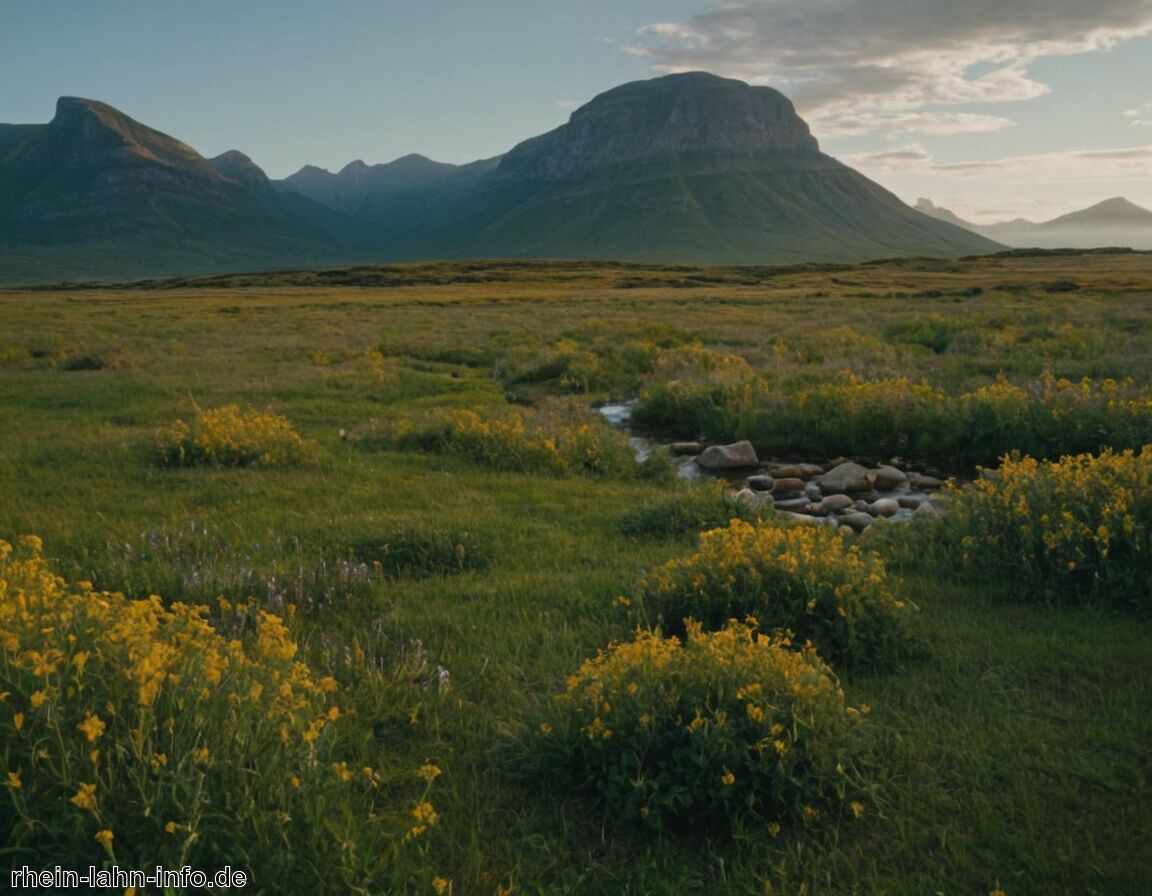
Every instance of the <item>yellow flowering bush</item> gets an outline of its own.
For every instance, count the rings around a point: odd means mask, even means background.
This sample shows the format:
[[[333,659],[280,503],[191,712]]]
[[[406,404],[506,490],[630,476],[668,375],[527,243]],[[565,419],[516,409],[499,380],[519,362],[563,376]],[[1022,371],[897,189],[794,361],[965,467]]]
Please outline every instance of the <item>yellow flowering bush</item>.
[[[1015,594],[1058,600],[1098,599],[1110,605],[1146,612],[1150,609],[1148,585],[1152,580],[1152,444],[1141,450],[1070,456],[1055,462],[1041,462],[1029,457],[1004,459],[1000,467],[969,485],[953,489],[951,508],[935,535],[954,547],[959,562],[974,576],[993,576],[1011,584]]]
[[[1129,380],[1104,379],[1072,381],[1046,374],[1020,384],[1004,379],[962,394],[950,394],[937,387],[900,378],[866,381],[849,374],[823,382],[782,382],[767,376],[749,374],[743,380],[700,383],[655,381],[642,394],[632,419],[657,430],[695,433],[714,440],[745,438],[766,449],[809,453],[915,457],[968,466],[991,463],[1004,453],[1015,450],[1047,458],[1108,447],[1135,449],[1152,440],[1152,393]]]
[[[812,648],[796,650],[787,640],[765,636],[741,624],[710,633],[691,625],[685,641],[640,630],[632,641],[614,644],[583,664],[552,703],[550,719],[540,725],[540,752],[555,773],[578,788],[598,795],[611,817],[661,828],[703,825],[724,829],[739,815],[753,814],[775,820],[813,818],[827,804],[845,797],[843,766],[854,750],[853,723],[860,713],[847,707],[837,679]]]
[[[254,606],[221,602],[213,622],[206,607],[94,591],[86,582],[72,589],[48,568],[38,538],[27,536],[15,547],[0,540],[0,780],[0,843],[43,864],[85,867],[107,855],[126,867],[236,865],[270,888],[312,873],[364,881],[386,872],[390,841],[400,842],[400,830],[367,823],[375,818],[381,779],[376,769],[335,760],[345,716],[335,679],[318,676],[298,658],[298,648],[283,619]]]
[[[717,629],[733,618],[754,617],[763,629],[790,633],[800,642],[810,641],[828,662],[850,666],[874,666],[890,664],[900,656],[908,641],[903,621],[910,607],[894,596],[888,583],[884,561],[878,554],[849,543],[837,530],[805,526],[788,527],[733,519],[728,526],[702,533],[697,551],[652,570],[639,584],[638,603],[670,632],[683,633],[688,618],[699,621],[707,629]]]
[[[288,419],[271,411],[242,410],[235,404],[213,409],[199,410],[192,425],[180,420],[157,434],[155,450],[159,463],[164,466],[209,466],[238,467],[253,466],[268,467],[289,465],[306,460],[310,451],[308,443],[300,437]]]
[[[446,411],[421,427],[399,423],[391,440],[401,446],[466,457],[487,467],[508,472],[539,473],[555,475],[630,476],[650,474],[652,470],[636,463],[625,434],[609,425],[588,409],[564,402],[544,406],[527,414],[514,411],[483,416],[471,410]]]

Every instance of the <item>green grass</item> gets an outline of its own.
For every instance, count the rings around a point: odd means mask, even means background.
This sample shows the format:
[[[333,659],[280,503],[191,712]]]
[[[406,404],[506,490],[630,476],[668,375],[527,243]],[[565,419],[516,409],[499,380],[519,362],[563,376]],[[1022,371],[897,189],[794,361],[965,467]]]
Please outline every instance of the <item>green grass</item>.
[[[416,265],[358,272],[358,286],[321,274],[237,276],[162,288],[0,292],[0,539],[38,533],[58,573],[106,589],[208,603],[218,595],[300,605],[294,630],[313,667],[341,678],[353,715],[347,743],[394,777],[395,814],[407,812],[410,770],[430,759],[444,770],[431,793],[441,821],[394,867],[390,892],[429,893],[434,875],[452,880],[453,893],[667,894],[701,893],[916,894],[1090,894],[1136,896],[1152,891],[1152,761],[1152,632],[1147,618],[1018,603],[1003,585],[954,582],[930,557],[893,561],[893,588],[921,608],[912,622],[917,656],[894,672],[845,675],[847,701],[870,704],[863,757],[853,771],[867,795],[863,819],[836,818],[771,834],[763,824],[744,823],[732,834],[657,835],[616,825],[599,806],[533,775],[522,746],[527,724],[586,657],[631,633],[636,619],[612,599],[630,593],[648,569],[691,550],[691,521],[672,484],[622,478],[505,473],[451,454],[364,447],[356,434],[447,408],[499,413],[508,399],[574,392],[588,403],[650,387],[654,373],[624,343],[665,351],[694,340],[783,382],[824,383],[846,369],[863,378],[904,376],[954,391],[1037,376],[1131,376],[1136,390],[1152,387],[1152,258],[1135,254],[888,263],[836,269],[686,269],[590,264]],[[161,469],[151,459],[154,433],[179,418],[226,403],[283,413],[316,450],[301,466],[270,469]],[[398,532],[467,533],[483,551],[484,563],[443,574],[374,574],[346,566],[358,547]],[[542,376],[527,389],[513,377],[555,356],[561,339],[573,340],[598,377],[575,386]],[[68,856],[37,854],[29,864],[99,864],[103,854],[89,841]],[[382,676],[360,674],[341,659],[352,643],[367,648]],[[1043,287],[1064,279],[1082,284],[1076,293],[1047,293]],[[102,369],[66,369],[80,356],[101,359]],[[448,671],[450,689],[436,686],[437,666]]]

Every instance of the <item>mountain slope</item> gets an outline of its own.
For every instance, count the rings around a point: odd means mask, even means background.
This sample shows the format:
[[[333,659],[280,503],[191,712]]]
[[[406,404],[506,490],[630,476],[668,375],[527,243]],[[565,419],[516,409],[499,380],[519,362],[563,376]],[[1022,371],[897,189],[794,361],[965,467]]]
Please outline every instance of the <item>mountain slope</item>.
[[[878,185],[821,152],[816,141],[783,94],[703,73],[686,73],[621,85],[577,109],[565,125],[521,143],[505,155],[457,167],[412,154],[382,166],[353,162],[334,175],[309,165],[285,181],[272,182],[250,158],[233,150],[208,161],[190,147],[95,100],[61,97],[53,121],[43,125],[0,125],[0,280],[111,279],[420,258],[537,257],[741,264],[860,260],[899,255],[951,256],[996,251],[999,244],[914,211]]]
[[[257,166],[239,152],[227,153],[210,162],[181,142],[141,124],[105,104],[67,96],[58,101],[55,118],[46,125],[9,126],[0,130],[0,241],[6,255],[54,258],[54,267],[66,275],[90,270],[97,277],[108,267],[115,278],[220,269],[224,265],[268,265],[319,261],[339,254],[334,241],[317,222],[331,214],[323,208],[301,209],[283,201]],[[93,268],[93,260],[103,257],[107,263]]]
[[[1001,247],[988,240],[916,213],[878,185],[823,153],[790,102],[777,91],[703,73],[686,73],[627,84],[601,95],[574,112],[567,124],[516,146],[443,217],[396,245],[408,255],[566,257],[726,263],[773,263],[815,260],[846,261],[905,254],[956,255],[994,251]]]

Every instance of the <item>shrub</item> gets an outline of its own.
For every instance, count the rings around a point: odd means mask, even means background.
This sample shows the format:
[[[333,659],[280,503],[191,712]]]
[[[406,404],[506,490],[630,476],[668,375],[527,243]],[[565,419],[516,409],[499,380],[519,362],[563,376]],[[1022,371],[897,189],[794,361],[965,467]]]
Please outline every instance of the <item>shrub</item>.
[[[684,632],[687,619],[697,620],[707,629],[719,628],[732,618],[754,617],[765,630],[791,633],[799,642],[810,641],[829,663],[851,666],[883,666],[895,662],[908,644],[904,623],[907,605],[894,597],[886,581],[886,568],[881,556],[847,543],[842,533],[827,528],[804,526],[783,527],[732,520],[728,526],[703,533],[697,551],[652,570],[642,581],[637,594],[642,608],[675,634]]]
[[[221,604],[215,625],[204,607],[130,599],[121,594],[69,588],[44,562],[38,538],[24,537],[17,549],[0,541],[0,739],[0,839],[13,855],[33,856],[46,868],[55,862],[79,868],[111,861],[126,867],[232,866],[247,870],[262,888],[305,887],[317,891],[381,880],[400,849],[404,829],[377,820],[381,773],[341,753],[344,723],[338,684],[297,659],[297,646],[281,618],[249,605]]]
[[[1152,445],[1147,445],[1139,452],[1071,455],[1056,462],[1041,462],[1029,457],[1004,459],[999,469],[966,486],[954,489],[951,507],[936,536],[962,549],[954,554],[967,574],[983,579],[990,576],[1010,584],[1012,594],[1058,602],[1099,601],[1107,605],[1145,613],[1152,609],[1147,586],[1152,579]]]
[[[541,724],[541,757],[565,780],[600,797],[609,815],[627,823],[640,821],[652,827],[677,829],[689,824],[723,830],[738,817],[751,814],[775,820],[808,819],[844,794],[843,764],[853,747],[851,719],[859,713],[846,707],[837,679],[812,649],[794,650],[788,642],[761,635],[746,627],[734,625],[712,634],[691,626],[685,641],[639,630],[633,641],[615,644],[584,663],[551,705],[550,721]]]
[[[404,421],[396,425],[391,435],[368,437],[367,443],[379,442],[439,453],[458,455],[493,469],[509,472],[599,476],[642,477],[664,473],[659,464],[637,465],[625,434],[606,423],[586,407],[561,402],[546,404],[528,414],[511,411],[502,414],[483,416],[471,410],[448,411],[435,416],[432,421],[418,426]]]
[[[289,465],[306,459],[310,451],[309,446],[297,433],[288,419],[278,414],[253,410],[241,410],[236,404],[199,412],[192,426],[181,420],[157,434],[156,451],[160,465],[173,467],[202,465],[224,467],[260,466],[265,467]]]

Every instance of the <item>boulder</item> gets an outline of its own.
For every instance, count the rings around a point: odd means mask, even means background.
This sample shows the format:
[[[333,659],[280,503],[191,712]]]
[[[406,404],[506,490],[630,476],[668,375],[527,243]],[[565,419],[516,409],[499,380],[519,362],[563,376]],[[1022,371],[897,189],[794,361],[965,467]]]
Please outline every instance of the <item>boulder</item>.
[[[940,488],[945,484],[941,479],[923,474],[916,474],[910,478],[909,483],[912,488],[919,490],[935,490]]]
[[[674,456],[695,456],[700,454],[703,450],[703,445],[699,442],[675,442],[670,444],[669,449],[670,453]]]
[[[854,506],[855,503],[853,499],[843,494],[838,494],[825,497],[820,503],[821,510],[825,513],[832,513],[842,511]]]
[[[776,478],[774,481],[773,492],[778,495],[790,494],[799,495],[804,494],[805,484],[803,480],[796,478]]]
[[[699,455],[697,462],[702,469],[711,470],[721,470],[738,469],[759,466],[759,460],[752,444],[745,440],[733,444],[718,446],[710,446]]]
[[[823,475],[818,477],[816,481],[825,494],[839,494],[870,491],[875,483],[875,474],[861,465],[850,461],[839,464]]]
[[[873,523],[873,517],[866,513],[858,511],[854,511],[842,515],[836,518],[837,522],[847,526],[857,533],[861,532]]]
[[[936,520],[940,519],[940,513],[932,503],[925,501],[915,510],[913,515],[916,520]]]
[[[904,472],[894,467],[887,465],[880,465],[871,471],[875,476],[875,488],[882,490],[890,490],[907,484],[908,478]]]
[[[769,496],[758,493],[750,489],[746,488],[736,493],[734,497],[734,503],[743,504],[753,509],[757,508],[766,502]]]
[[[892,517],[901,509],[898,500],[891,498],[880,498],[872,503],[868,508],[868,512],[874,516],[883,517]]]
[[[750,489],[761,492],[769,492],[773,490],[774,483],[774,479],[771,475],[763,474],[758,474],[747,477],[747,484]]]

